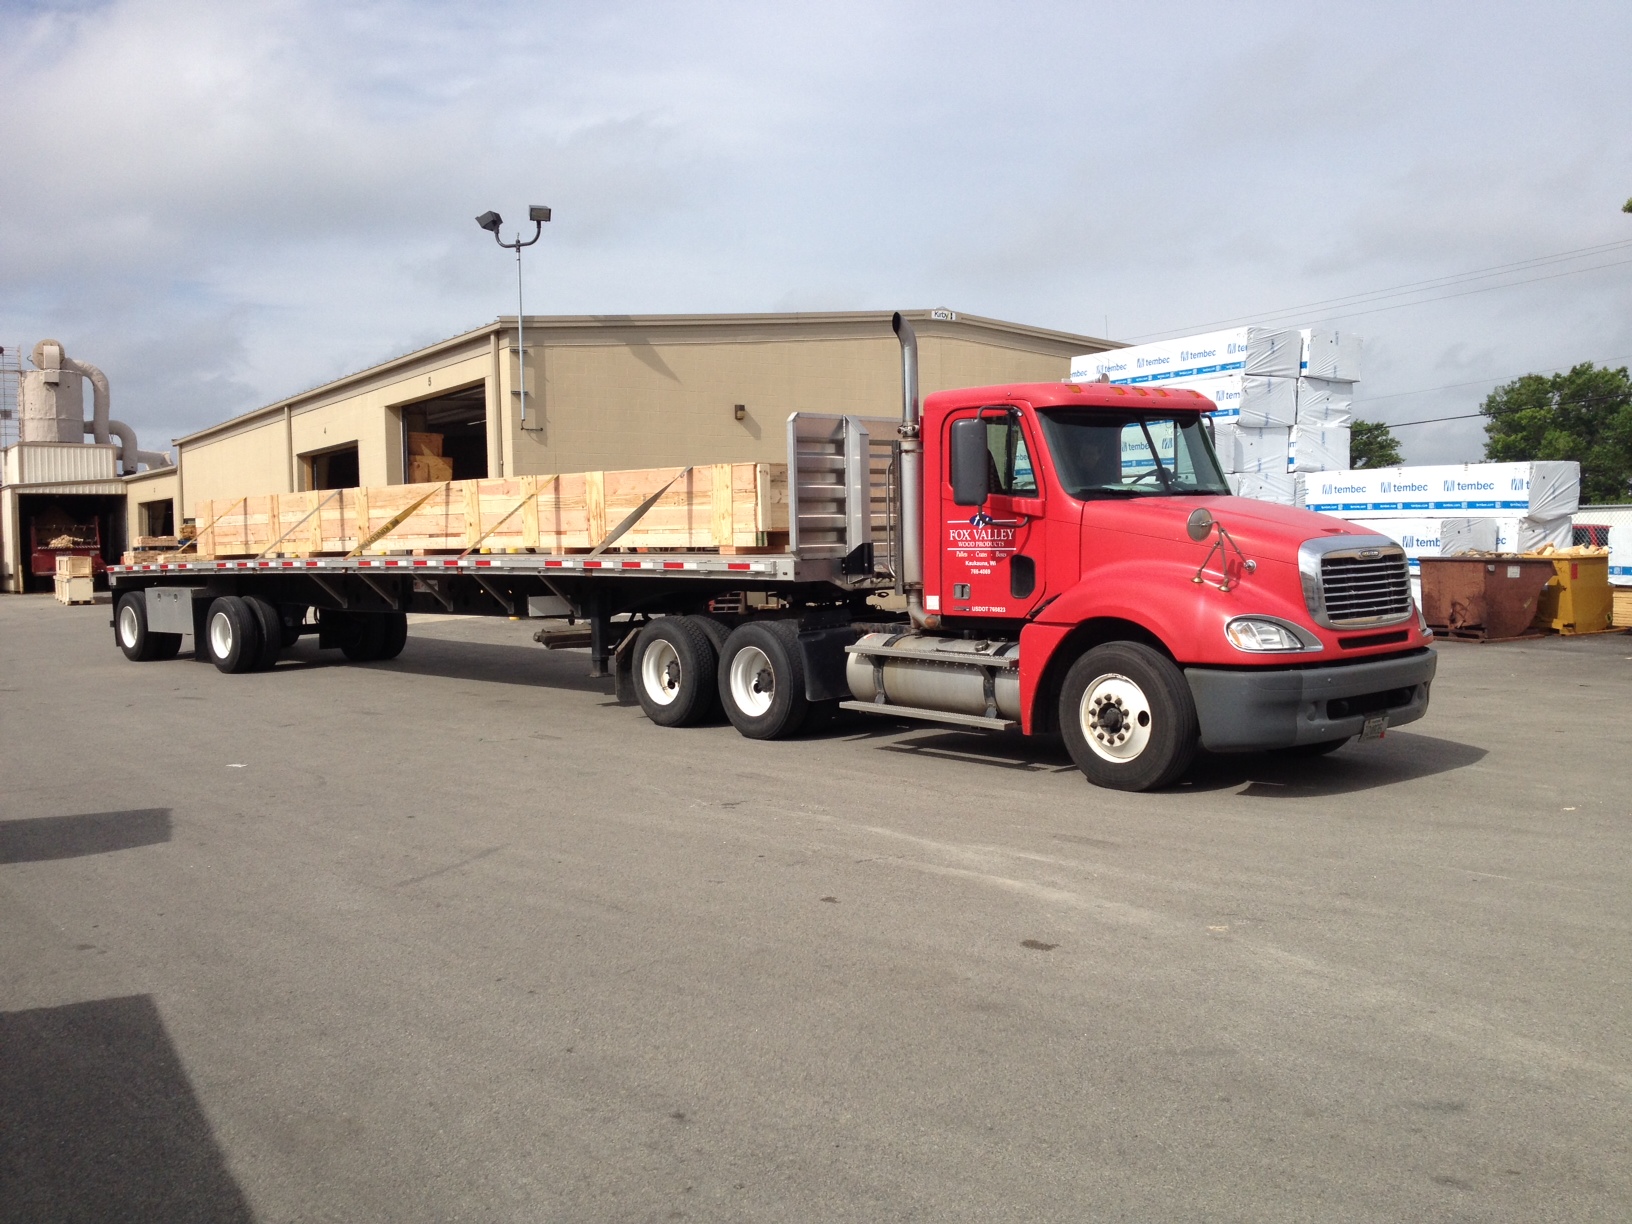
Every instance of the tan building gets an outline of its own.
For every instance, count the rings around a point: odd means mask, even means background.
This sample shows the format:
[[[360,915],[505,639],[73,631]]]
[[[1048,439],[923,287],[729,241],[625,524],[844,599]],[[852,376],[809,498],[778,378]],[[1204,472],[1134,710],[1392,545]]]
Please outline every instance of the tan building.
[[[113,560],[129,538],[171,535],[202,501],[315,488],[707,463],[784,460],[788,414],[803,411],[894,417],[900,412],[900,358],[888,311],[809,314],[533,317],[526,319],[526,416],[521,413],[515,318],[506,318],[178,439],[178,467],[118,478],[98,468],[97,492],[125,498],[120,513],[110,517],[104,553]],[[922,389],[1064,379],[1073,355],[1116,346],[1106,340],[936,310],[907,312],[919,336]],[[1,583],[16,591],[28,544],[8,531]]]

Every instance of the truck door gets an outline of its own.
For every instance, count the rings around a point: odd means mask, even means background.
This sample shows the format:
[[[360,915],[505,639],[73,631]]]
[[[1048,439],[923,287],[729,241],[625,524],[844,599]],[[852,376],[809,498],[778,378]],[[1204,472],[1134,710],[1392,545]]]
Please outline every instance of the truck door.
[[[944,615],[1023,617],[1043,600],[1045,531],[1043,491],[1032,457],[1037,452],[1037,440],[1028,434],[1026,421],[1016,407],[1002,405],[978,410],[987,430],[989,496],[985,505],[974,510],[953,503],[949,471],[941,472],[942,521],[945,525],[940,603]],[[943,421],[942,455],[949,461],[951,421],[975,415],[974,411],[951,414]]]

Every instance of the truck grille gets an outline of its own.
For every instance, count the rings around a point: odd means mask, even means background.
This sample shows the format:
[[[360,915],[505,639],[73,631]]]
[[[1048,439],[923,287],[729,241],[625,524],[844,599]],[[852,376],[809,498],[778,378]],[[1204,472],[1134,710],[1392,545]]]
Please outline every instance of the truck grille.
[[[1372,556],[1329,552],[1320,559],[1321,587],[1326,618],[1332,625],[1342,627],[1382,623],[1403,619],[1411,614],[1412,600],[1407,559],[1403,549],[1363,549]]]

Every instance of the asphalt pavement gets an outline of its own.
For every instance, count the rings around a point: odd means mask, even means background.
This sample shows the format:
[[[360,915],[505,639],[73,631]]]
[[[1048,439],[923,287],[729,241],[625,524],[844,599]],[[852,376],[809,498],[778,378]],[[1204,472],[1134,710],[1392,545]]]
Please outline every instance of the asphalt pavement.
[[[107,606],[63,608],[46,597],[0,597],[0,1220],[510,1221],[1623,1221],[1632,1216],[1632,636],[1444,648],[1428,718],[1323,760],[1220,758],[1164,794],[1095,791],[1056,746],[866,720],[793,742],[750,743],[726,725],[669,731],[616,704],[581,652],[544,652],[521,621],[417,618],[399,660],[355,667],[304,639],[272,673],[232,677],[189,659],[131,665],[113,646]]]

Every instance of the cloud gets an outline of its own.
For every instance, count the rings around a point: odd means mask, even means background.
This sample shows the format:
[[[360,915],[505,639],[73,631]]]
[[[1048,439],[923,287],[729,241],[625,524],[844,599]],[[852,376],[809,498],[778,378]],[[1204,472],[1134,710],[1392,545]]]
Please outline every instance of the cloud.
[[[246,6],[118,0],[106,4],[14,7],[0,61],[8,102],[0,114],[0,342],[26,344],[51,333],[110,372],[120,415],[160,441],[513,309],[514,262],[471,222],[487,207],[518,219],[534,201],[557,210],[544,241],[525,254],[528,310],[544,314],[942,306],[1071,330],[1128,337],[1290,306],[1632,236],[1622,213],[1632,161],[1620,134],[1632,87],[1616,56],[1632,32],[1625,6],[1579,5],[1539,20],[1527,6],[1337,8],[1302,5],[938,5],[930,22],[918,5],[581,4],[275,3]],[[1395,421],[1473,410],[1483,388],[1428,389],[1632,352],[1632,276],[1607,270],[1357,317],[1347,323],[1368,339],[1367,394]],[[1407,429],[1407,453],[1423,460],[1477,457],[1478,422]]]

